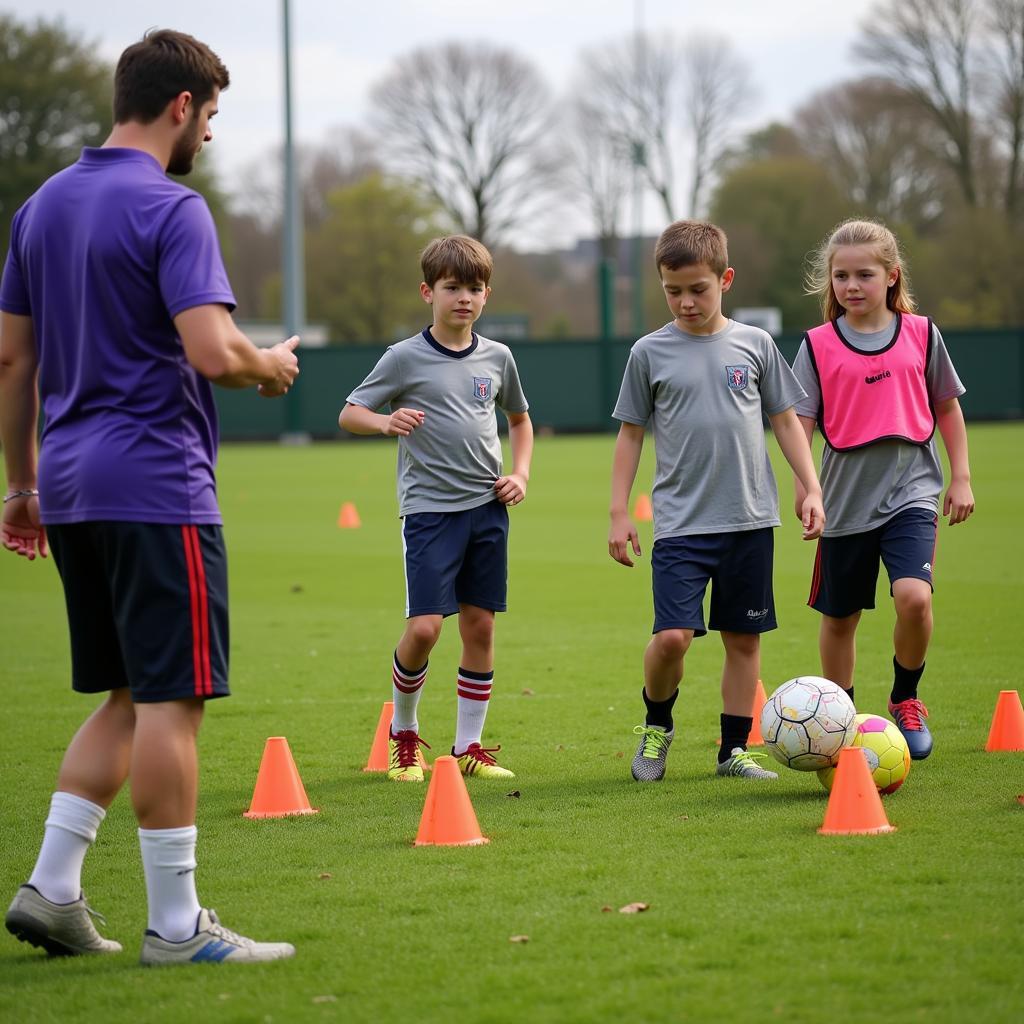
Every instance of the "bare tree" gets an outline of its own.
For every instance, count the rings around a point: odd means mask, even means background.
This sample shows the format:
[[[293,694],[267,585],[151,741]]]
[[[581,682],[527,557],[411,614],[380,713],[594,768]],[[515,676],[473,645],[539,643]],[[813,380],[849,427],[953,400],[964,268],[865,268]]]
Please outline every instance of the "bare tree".
[[[987,0],[986,19],[992,42],[990,72],[994,80],[994,116],[1004,129],[995,133],[1007,150],[1004,197],[1005,208],[1012,217],[1019,212],[1022,184],[1022,164],[1024,160],[1024,0]]]
[[[944,136],[941,154],[953,169],[965,202],[971,207],[978,204],[975,162],[972,59],[976,35],[977,0],[882,0],[874,5],[855,46],[855,53],[875,65],[889,78],[900,85],[915,100],[918,107],[941,128]]]
[[[688,123],[692,150],[689,204],[689,216],[694,217],[699,214],[706,189],[729,141],[737,110],[751,96],[750,80],[745,66],[734,52],[728,39],[718,36],[689,38],[684,49],[683,74],[683,107]]]
[[[547,88],[532,66],[509,51],[484,44],[454,44],[419,49],[399,59],[395,68],[372,89],[372,100],[380,116],[379,130],[396,170],[423,185],[457,227],[492,245],[538,211],[556,184],[559,165],[554,153],[553,111]]]
[[[899,85],[887,79],[870,77],[840,83],[817,93],[795,113],[793,123],[804,151],[825,168],[853,206],[884,219],[909,223],[919,230],[932,224],[943,210],[942,193],[950,174],[933,156],[937,128],[917,116],[916,101]]]

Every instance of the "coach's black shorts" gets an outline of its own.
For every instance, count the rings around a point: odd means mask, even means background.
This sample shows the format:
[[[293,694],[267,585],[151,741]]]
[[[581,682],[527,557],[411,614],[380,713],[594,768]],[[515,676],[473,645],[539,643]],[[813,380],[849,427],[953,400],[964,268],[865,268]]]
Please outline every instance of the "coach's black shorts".
[[[693,629],[695,636],[706,635],[702,604],[708,584],[712,585],[709,620],[711,630],[757,634],[777,628],[772,586],[774,535],[772,527],[745,531],[663,538],[655,542],[652,554],[652,577],[655,617],[652,633],[670,629]]]
[[[129,686],[134,703],[228,696],[228,629],[226,556],[220,525],[175,525],[105,521],[48,526],[47,534],[64,589],[70,631],[73,689],[91,694]]]
[[[812,608],[830,617],[843,618],[865,609],[873,609],[880,561],[885,565],[890,581],[890,595],[894,581],[903,578],[918,578],[933,586],[933,567],[937,533],[937,515],[929,509],[909,508],[898,513],[881,526],[867,532],[819,539],[808,603]]]
[[[458,612],[461,603],[499,612],[506,610],[507,582],[507,549],[509,518],[506,506],[497,500],[471,509],[451,512],[424,512],[405,515],[402,527],[405,568],[407,617],[434,614],[445,616]]]

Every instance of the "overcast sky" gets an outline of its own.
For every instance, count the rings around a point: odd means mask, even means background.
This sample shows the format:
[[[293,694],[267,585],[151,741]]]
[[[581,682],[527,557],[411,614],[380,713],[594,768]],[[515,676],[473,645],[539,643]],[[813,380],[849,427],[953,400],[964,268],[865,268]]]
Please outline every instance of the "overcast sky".
[[[295,134],[300,141],[318,142],[333,126],[349,124],[372,130],[367,103],[368,89],[404,52],[433,43],[482,40],[506,46],[533,62],[555,91],[568,87],[580,50],[622,39],[640,22],[647,31],[671,30],[678,36],[708,32],[726,35],[749,65],[758,99],[738,115],[738,125],[751,128],[788,114],[815,90],[856,73],[849,51],[865,9],[811,0],[724,0],[718,3],[688,3],[683,0],[506,0],[500,3],[463,0],[292,0],[293,75]],[[230,192],[238,186],[230,178],[283,140],[281,33],[281,0],[1,0],[0,8],[23,20],[60,17],[111,62],[149,27],[167,27],[189,32],[211,45],[229,68],[232,84],[221,100],[214,142],[203,155],[214,160]]]

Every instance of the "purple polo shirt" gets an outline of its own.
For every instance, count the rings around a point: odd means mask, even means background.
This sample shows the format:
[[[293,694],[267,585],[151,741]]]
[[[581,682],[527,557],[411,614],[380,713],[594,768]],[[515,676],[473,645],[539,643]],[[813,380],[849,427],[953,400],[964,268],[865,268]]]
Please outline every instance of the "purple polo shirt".
[[[38,473],[42,519],[48,524],[103,520],[199,524],[220,523],[214,474],[217,446],[217,421],[212,385],[189,364],[171,318],[190,308],[214,302],[235,308],[210,211],[201,195],[168,178],[155,158],[139,150],[124,148],[85,148],[78,162],[50,178],[18,211],[12,223],[11,243],[0,286],[0,310],[32,318],[39,361],[39,387],[44,417]]]

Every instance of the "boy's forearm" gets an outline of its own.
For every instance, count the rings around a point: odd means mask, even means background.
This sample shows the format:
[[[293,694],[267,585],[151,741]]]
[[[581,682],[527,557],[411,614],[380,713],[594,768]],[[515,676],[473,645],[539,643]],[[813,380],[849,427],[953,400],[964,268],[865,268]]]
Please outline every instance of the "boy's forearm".
[[[339,425],[351,433],[362,435],[382,434],[389,418],[377,413],[363,406],[347,403],[339,417]]]
[[[509,441],[513,459],[512,473],[519,476],[528,482],[530,471],[534,442],[534,435],[532,423],[528,415],[523,418],[509,424]]]
[[[8,490],[35,489],[37,481],[36,433],[39,411],[39,402],[35,379],[38,367],[31,318],[4,313],[0,325],[0,442],[3,446]]]
[[[624,423],[617,437],[613,459],[610,514],[628,513],[629,496],[635,479],[642,451],[644,436],[643,428]]]
[[[952,479],[970,482],[970,472],[966,426],[959,400],[954,398],[938,405],[936,412],[937,424],[945,446],[950,465]]]

